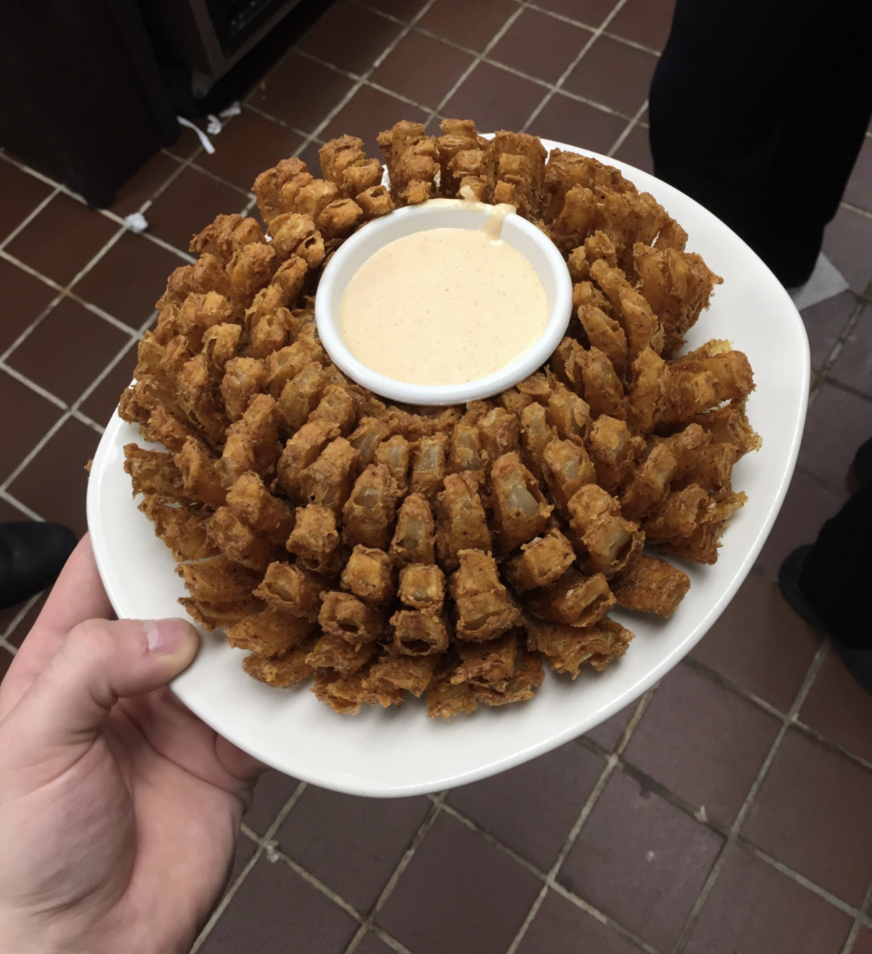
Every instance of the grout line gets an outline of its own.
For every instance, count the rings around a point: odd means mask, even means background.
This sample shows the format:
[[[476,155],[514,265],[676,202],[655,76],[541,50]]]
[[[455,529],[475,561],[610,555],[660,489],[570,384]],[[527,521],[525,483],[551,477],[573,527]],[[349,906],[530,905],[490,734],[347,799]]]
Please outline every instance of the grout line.
[[[825,375],[822,383],[826,383],[848,394],[868,402],[872,402],[872,396],[862,391],[851,385],[844,383],[833,377]]]
[[[297,802],[308,785],[301,781],[267,830],[262,839],[255,834],[244,822],[240,827],[240,832],[256,843],[257,849],[236,880],[228,889],[202,928],[189,954],[196,954],[212,931],[246,878],[257,862],[267,851],[267,842],[273,835]]]
[[[9,243],[15,239],[60,192],[60,188],[56,186],[22,221],[19,225],[12,230],[0,244],[0,249],[4,249]]]
[[[737,839],[737,844],[754,856],[807,889],[843,912],[854,917],[863,925],[872,926],[872,920],[860,908],[856,908],[809,879],[803,875],[791,869],[740,835]]]
[[[607,756],[605,766],[593,790],[585,802],[580,814],[569,833],[554,863],[545,876],[545,883],[534,901],[514,938],[507,949],[506,954],[515,954],[550,888],[558,890],[557,875],[597,802],[601,794],[619,762],[620,756],[628,744],[657,690],[659,684],[650,688],[641,698],[613,753]],[[644,950],[654,952],[646,943],[609,918],[603,912],[597,912],[598,919],[607,923],[624,936],[629,938]],[[584,911],[592,907],[583,901]],[[576,903],[576,896],[569,892],[572,897],[568,899]]]
[[[272,863],[280,860],[305,881],[329,899],[353,918],[360,923],[365,919],[357,909],[310,872],[283,852],[273,846],[271,852],[269,844],[266,849],[268,860]]]
[[[790,725],[800,709],[818,673],[828,650],[828,645],[824,642],[818,649],[808,669],[802,684],[789,710],[746,798],[730,829],[727,839],[717,857],[672,950],[672,954],[682,954],[689,940],[707,900],[717,881],[724,863],[738,840],[739,832],[748,816]]]
[[[859,918],[856,918],[840,954],[849,954],[852,950],[863,924]],[[868,913],[872,904],[872,884],[871,882],[861,906],[861,910]]]
[[[618,137],[607,154],[609,157],[613,157],[629,136],[633,129],[637,127],[638,123],[648,106],[650,100],[646,99],[635,115]]]
[[[844,345],[859,322],[859,317],[865,306],[863,301],[858,298],[840,334],[834,343],[827,357],[823,363],[810,390],[809,399],[809,408],[834,365]]]
[[[553,88],[543,99],[530,115],[522,128],[522,132],[527,130],[554,96],[555,92],[562,91],[563,84],[575,69],[609,24],[628,0],[619,0],[582,48],[572,62],[568,65],[555,84]]]
[[[295,157],[301,155],[310,144],[316,141],[321,133],[359,90],[383,61],[409,32],[414,24],[432,7],[436,0],[428,0],[411,20],[383,50],[375,59],[372,64],[351,87],[347,92],[303,141],[294,153]]]
[[[392,893],[400,878],[407,868],[424,838],[434,823],[440,812],[445,809],[444,802],[446,793],[444,792],[431,798],[431,806],[412,838],[407,848],[378,897],[368,915],[362,921],[360,929],[354,935],[345,950],[343,954],[353,954],[365,936],[368,931],[376,929],[375,919],[381,911]]]
[[[39,395],[63,411],[69,410],[69,405],[65,402],[9,365],[4,361],[0,360],[0,369],[14,379]]]
[[[5,490],[0,490],[0,498],[20,510],[22,514],[37,522],[45,522],[44,518]]]
[[[453,85],[443,96],[437,105],[432,111],[424,123],[425,127],[436,118],[466,80],[508,31],[516,20],[520,17],[524,9],[523,5],[519,4],[479,53],[475,53],[472,61],[461,73]]]
[[[872,219],[872,211],[867,210],[844,200],[839,203],[841,207],[854,213]]]

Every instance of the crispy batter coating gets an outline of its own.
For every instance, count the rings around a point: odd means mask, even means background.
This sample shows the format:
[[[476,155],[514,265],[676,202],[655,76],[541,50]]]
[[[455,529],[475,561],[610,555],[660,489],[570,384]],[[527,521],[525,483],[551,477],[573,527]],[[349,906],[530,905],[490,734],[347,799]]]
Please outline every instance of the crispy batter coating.
[[[627,568],[612,581],[611,589],[619,605],[628,609],[652,613],[668,618],[674,613],[690,586],[690,579],[684,571],[661,559],[640,554]]]
[[[396,527],[390,548],[390,556],[394,566],[401,567],[416,563],[433,564],[435,557],[435,524],[431,508],[426,498],[420,494],[410,494],[403,502],[398,513]]]
[[[615,599],[603,574],[599,573],[592,576],[585,576],[574,569],[570,569],[549,587],[530,594],[528,604],[533,614],[541,619],[578,627],[592,626],[615,605]]]
[[[259,612],[240,621],[226,630],[228,641],[235,648],[245,649],[263,656],[276,656],[300,645],[314,632],[314,624],[303,618],[287,614],[268,606]]]
[[[271,686],[278,688],[296,687],[314,673],[314,669],[306,660],[313,644],[306,642],[283,653],[270,657],[252,653],[243,659],[243,668],[252,677]]]
[[[545,529],[549,517],[554,508],[546,500],[535,477],[522,463],[516,452],[505,455],[494,463],[491,474],[492,488],[492,502],[497,541],[505,552],[511,551],[542,533]]]
[[[436,535],[436,546],[441,564],[448,570],[455,569],[459,563],[459,552],[468,549],[479,549],[487,551],[492,550],[492,539],[485,511],[474,479],[464,474],[453,474],[445,478],[443,491],[437,497],[438,528]]]
[[[400,570],[398,595],[401,602],[407,606],[420,610],[426,614],[435,616],[441,614],[445,597],[445,577],[441,568],[437,565],[412,564]]]
[[[617,500],[596,484],[586,484],[569,500],[570,527],[574,532],[579,545],[586,553],[585,567],[592,573],[602,573],[608,578],[623,569],[641,548],[644,538],[637,525],[620,516],[620,506]]]
[[[277,546],[255,532],[241,520],[227,507],[221,507],[212,514],[208,524],[208,531],[210,539],[227,558],[251,569],[264,571],[278,555]]]
[[[274,562],[268,566],[263,579],[253,592],[254,596],[262,600],[274,609],[305,618],[313,622],[317,620],[320,611],[321,595],[326,588],[323,579],[305,570],[301,566],[284,562]]]
[[[169,547],[177,561],[204,559],[218,554],[219,550],[209,538],[207,530],[208,513],[183,505],[175,507],[159,496],[151,494],[145,496],[138,508],[153,522],[155,534]]]
[[[336,591],[329,591],[322,594],[322,601],[318,621],[324,633],[340,637],[353,646],[358,647],[365,643],[371,643],[382,638],[386,631],[386,619],[380,611],[349,593]]]
[[[341,583],[342,588],[360,599],[378,606],[388,604],[393,598],[395,591],[393,567],[389,556],[384,550],[357,545],[352,551],[342,572]]]
[[[508,560],[503,568],[507,578],[515,590],[522,591],[548,586],[564,574],[574,562],[576,557],[573,547],[567,537],[556,528],[552,528],[545,536],[537,537],[521,546],[520,553]]]
[[[496,563],[491,555],[480,550],[462,550],[459,554],[459,568],[450,579],[450,589],[457,613],[457,639],[480,642],[495,638],[515,625],[520,615],[505,586],[501,583]]]
[[[399,492],[388,468],[383,464],[370,464],[359,476],[343,509],[343,540],[349,547],[359,544],[387,551],[391,540]]]
[[[315,695],[340,713],[356,713],[362,705],[400,705],[406,692],[427,696],[429,716],[444,716],[529,699],[543,678],[542,660],[574,677],[584,661],[599,669],[624,652],[633,635],[605,615],[614,604],[669,616],[687,590],[687,576],[663,561],[641,554],[643,542],[684,559],[713,564],[728,520],[746,499],[731,487],[735,460],[761,445],[744,412],[754,381],[746,356],[722,340],[675,358],[719,280],[696,254],[684,252],[689,237],[650,194],[640,192],[614,168],[590,158],[555,149],[548,158],[536,136],[502,131],[485,140],[470,119],[445,119],[436,138],[419,123],[401,122],[380,135],[391,186],[381,185],[383,169],[355,136],[341,136],[320,147],[320,179],[300,159],[284,160],[258,177],[253,188],[268,236],[257,219],[221,215],[191,240],[198,261],[174,271],[158,304],[158,321],[138,345],[134,383],[122,395],[118,413],[169,452],[126,448],[125,467],[156,532],[175,555],[189,592],[181,605],[206,628],[226,627],[232,643],[248,649],[244,670],[269,686],[294,686],[315,673]],[[460,407],[393,406],[351,381],[331,362],[316,333],[314,296],[323,267],[352,232],[371,219],[436,196],[511,204],[552,239],[567,260],[576,315],[547,364],[501,394]]]
[[[333,573],[341,566],[340,540],[335,512],[327,507],[314,503],[304,507],[297,508],[295,526],[286,544],[288,551],[296,555],[303,566],[313,572],[320,573]]]

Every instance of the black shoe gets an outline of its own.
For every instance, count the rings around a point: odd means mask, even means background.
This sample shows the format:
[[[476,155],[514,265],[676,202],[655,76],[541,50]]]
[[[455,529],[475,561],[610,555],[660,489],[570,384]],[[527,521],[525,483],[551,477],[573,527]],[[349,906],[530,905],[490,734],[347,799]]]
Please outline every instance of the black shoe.
[[[872,438],[863,444],[857,451],[852,465],[855,474],[860,484],[864,486],[872,484]]]
[[[0,609],[19,604],[54,583],[77,543],[76,535],[66,526],[29,521],[0,523]]]
[[[829,632],[821,619],[800,588],[799,581],[803,565],[808,554],[812,550],[812,545],[804,545],[791,552],[782,563],[779,569],[778,582],[783,596],[794,611],[804,620],[812,626],[828,636],[852,676],[868,693],[872,694],[872,648],[865,649],[848,647],[841,643],[837,634]]]

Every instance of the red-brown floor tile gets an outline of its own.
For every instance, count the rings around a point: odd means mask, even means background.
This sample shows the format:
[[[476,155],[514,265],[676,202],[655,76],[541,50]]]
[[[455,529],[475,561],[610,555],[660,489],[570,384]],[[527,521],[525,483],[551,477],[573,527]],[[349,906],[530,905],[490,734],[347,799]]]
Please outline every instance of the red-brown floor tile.
[[[303,131],[312,132],[352,87],[354,81],[317,62],[293,52],[253,93],[249,100],[251,104]]]
[[[66,524],[80,537],[87,531],[85,504],[87,484],[86,463],[94,456],[100,437],[95,431],[74,419],[68,419],[8,488],[11,494],[49,521]]]
[[[7,640],[13,645],[17,647],[21,646],[34,624],[35,624],[44,605],[50,589],[50,588],[43,592],[34,604],[22,618],[11,632],[7,633]],[[16,611],[21,608],[19,606]]]
[[[227,884],[228,888],[233,884],[256,852],[257,846],[251,839],[244,835],[240,834],[234,853],[233,862]]]
[[[565,81],[564,89],[632,117],[646,99],[657,60],[653,55],[621,43],[606,36],[600,36]]]
[[[821,368],[829,356],[835,343],[838,339],[856,307],[857,301],[853,294],[847,291],[800,312],[810,341],[811,365],[813,371]],[[853,367],[856,361],[862,367],[864,361],[872,368],[868,361],[867,344],[854,341],[857,329],[844,345],[839,358],[845,357],[848,369]],[[855,380],[847,379],[834,372],[835,377],[849,384],[855,384]]]
[[[872,402],[846,392],[826,382],[818,393],[808,413],[798,463],[823,480],[837,492],[847,490],[847,476],[856,451],[872,434]]]
[[[246,196],[231,188],[190,167],[185,169],[155,201],[146,214],[151,233],[161,238],[183,251],[188,251],[192,236],[211,223],[218,214],[241,213],[247,204]]]
[[[547,91],[540,86],[486,63],[479,63],[443,108],[442,112],[447,116],[474,119],[480,132],[488,132],[504,129],[519,131]]]
[[[588,732],[586,736],[608,751],[613,751],[620,740],[635,710],[638,703],[634,702]]]
[[[626,125],[626,120],[586,104],[557,93],[549,101],[531,125],[530,132],[570,145],[602,153],[608,152]]]
[[[845,756],[831,751],[797,731],[790,730],[779,750],[741,834],[772,856],[849,903],[859,905],[872,877],[872,813],[868,810],[872,800],[872,772],[856,764]]]
[[[263,856],[248,875],[200,949],[205,954],[238,954],[251,950],[271,954],[293,950],[313,954],[340,954],[358,926],[348,914],[280,861],[271,863]]]
[[[58,194],[48,204],[6,247],[6,251],[48,277],[63,285],[69,283],[119,229],[117,224],[101,214],[64,194]]]
[[[619,771],[612,776],[561,870],[557,880],[660,950],[669,950],[674,943],[697,897],[722,844],[719,836],[655,795],[642,790],[636,781]]]
[[[365,72],[403,29],[398,24],[365,9],[348,3],[341,2],[330,8],[316,23],[299,44],[302,49],[351,73],[360,74]]]
[[[629,0],[610,23],[608,28],[610,32],[659,51],[663,49],[670,32],[675,0]]]
[[[592,954],[637,954],[639,949],[616,932],[553,891],[549,891],[518,948],[518,954],[578,954],[583,951]]]
[[[653,175],[654,169],[649,140],[649,133],[647,129],[637,125],[631,131],[615,154],[615,158],[626,162],[640,169]]]
[[[112,416],[118,404],[122,391],[128,387],[132,380],[137,357],[135,345],[127,352],[81,405],[79,409],[97,423],[105,426]]]
[[[866,305],[860,314],[857,324],[845,342],[830,373],[831,377],[854,388],[872,396],[872,306]]]
[[[285,852],[363,913],[369,910],[399,862],[431,805],[426,798],[386,800],[354,797],[310,786],[305,791],[279,830],[276,836]]]
[[[319,147],[318,143],[312,142],[303,151],[299,157],[302,161],[306,163],[307,167],[312,174],[316,176],[321,176],[320,166]],[[382,160],[382,155],[374,139],[365,145],[367,155]],[[260,222],[259,212],[256,206],[251,214],[257,216]]]
[[[498,840],[544,871],[549,871],[605,766],[602,759],[572,742],[523,765],[493,777],[452,791],[447,802]]]
[[[3,436],[3,452],[0,458],[0,481],[4,480],[19,464],[61,415],[62,411],[39,395],[4,372],[0,371],[0,432]]]
[[[72,288],[76,294],[106,311],[132,328],[140,328],[153,311],[155,303],[164,291],[167,278],[173,270],[187,262],[167,249],[142,237],[127,231],[96,265]],[[207,225],[209,220],[198,225],[193,222],[183,231],[192,233]],[[225,210],[232,211],[238,209],[238,204]],[[179,232],[183,228],[178,220]]]
[[[274,121],[266,119],[244,107],[241,114],[231,120],[214,140],[216,150],[212,155],[204,154],[196,160],[199,166],[244,189],[250,190],[257,176],[283,159],[291,157],[302,142],[300,136]]]
[[[752,572],[722,615],[709,632],[692,651],[692,657],[717,672],[729,681],[785,712],[789,709],[801,686],[821,639],[821,635],[797,616],[785,601],[777,585],[756,572]]]
[[[252,804],[242,819],[253,830],[263,836],[299,785],[299,781],[275,770],[269,770],[258,779]]]
[[[68,403],[74,402],[97,375],[130,339],[126,334],[69,298],[64,298],[46,317],[10,356],[8,363],[16,370]]]
[[[597,28],[611,12],[616,4],[616,0],[538,0],[536,5],[589,25]]]
[[[552,83],[557,81],[592,36],[591,31],[576,27],[534,10],[526,9],[515,21],[489,53],[489,57],[525,73]]]
[[[685,951],[689,954],[838,954],[851,928],[851,918],[821,898],[746,851],[738,848],[731,852],[703,909]]]
[[[378,917],[378,923],[416,954],[502,954],[516,934],[541,887],[541,882],[505,854],[450,817],[441,814],[425,838]]]
[[[411,32],[402,39],[371,76],[371,81],[424,106],[436,108],[472,61],[472,56],[417,32]],[[432,64],[432,69],[421,68],[421,64]]]
[[[139,210],[145,202],[151,199],[155,193],[179,167],[179,163],[164,153],[160,152],[155,155],[127,182],[122,186],[109,210],[121,216],[126,216]]]
[[[831,648],[804,702],[799,716],[800,720],[829,740],[872,763],[872,696],[863,689],[850,674],[836,651]]]
[[[365,5],[376,9],[389,15],[405,21],[411,20],[419,11],[424,4],[424,0],[366,0]]]
[[[827,226],[822,250],[850,284],[850,289],[863,295],[872,280],[872,258],[869,254],[869,250],[872,245],[872,220],[868,217],[841,207],[832,222]]]
[[[343,107],[319,135],[325,140],[346,134],[358,136],[364,141],[364,148],[368,155],[382,159],[381,152],[376,142],[378,133],[391,127],[399,121],[404,120],[416,122],[423,122],[427,114],[420,110],[401,101],[393,96],[371,87],[362,86]]]
[[[0,683],[5,676],[12,661],[13,657],[9,651],[3,647],[0,647]]]
[[[390,954],[391,950],[386,944],[373,934],[367,934],[356,950],[356,954]]]
[[[179,125],[180,131],[178,139],[172,144],[167,147],[167,151],[182,159],[187,159],[196,151],[201,147],[201,142],[198,136],[188,127]],[[205,133],[207,126],[207,120],[202,119],[200,120],[193,120]]]
[[[38,316],[56,296],[57,292],[48,285],[8,261],[0,259],[0,286],[3,290],[3,299],[0,308],[0,352],[4,352]]]
[[[813,543],[823,523],[838,512],[846,497],[829,490],[822,488],[810,478],[800,473],[795,473],[780,512],[758,559],[758,564],[772,574],[777,574],[781,562],[792,550],[801,545]]]
[[[482,51],[517,8],[516,3],[511,0],[478,0],[472,5],[466,0],[437,0],[419,21],[420,26],[461,45]]]
[[[775,739],[781,722],[687,666],[679,666],[664,679],[624,752],[627,761],[693,806],[704,808],[709,818],[729,826],[736,817]]]
[[[842,199],[867,211],[872,211],[872,139],[866,138],[862,146]]]
[[[872,930],[864,926],[857,937],[851,950],[851,954],[872,954]]]
[[[3,197],[3,201],[0,205],[0,242],[16,228],[51,191],[52,187],[33,176],[20,170],[10,162],[0,157],[0,193]]]

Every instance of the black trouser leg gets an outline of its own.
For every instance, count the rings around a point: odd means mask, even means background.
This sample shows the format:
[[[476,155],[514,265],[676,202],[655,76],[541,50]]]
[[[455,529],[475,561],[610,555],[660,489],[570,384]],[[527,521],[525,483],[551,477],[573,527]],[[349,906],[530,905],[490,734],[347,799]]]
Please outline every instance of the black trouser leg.
[[[799,587],[821,619],[827,632],[842,645],[851,649],[872,649],[872,485],[866,484],[849,499],[836,516],[825,523],[804,562],[799,579]]]
[[[758,252],[785,285],[799,285],[810,273],[820,249],[824,227],[834,215],[864,137],[872,107],[872,2],[859,0],[678,0],[671,35],[657,68],[650,93],[651,143],[656,175],[697,199],[734,229]]]

